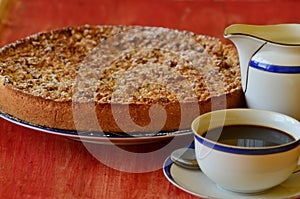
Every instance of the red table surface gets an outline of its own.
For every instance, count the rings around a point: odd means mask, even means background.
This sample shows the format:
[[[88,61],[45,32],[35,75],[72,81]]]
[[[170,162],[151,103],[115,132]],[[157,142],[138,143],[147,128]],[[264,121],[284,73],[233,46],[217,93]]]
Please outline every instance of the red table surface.
[[[126,146],[118,147],[114,145],[87,145],[80,142],[22,127],[4,120],[0,118],[0,198],[196,198],[174,186],[163,176],[162,166],[163,162],[173,149],[186,145],[190,140],[177,141],[173,148],[157,153],[162,148],[167,145],[168,141],[143,145]],[[225,27],[233,23],[269,24],[280,23],[300,23],[300,17],[299,13],[300,1],[294,0],[198,0],[56,0],[49,1],[34,0],[8,0],[9,4],[6,8],[7,14],[2,14],[0,37],[1,46],[35,33],[67,26],[73,26],[86,24],[101,25],[133,25],[156,26],[185,30],[221,38],[223,41],[223,31]]]

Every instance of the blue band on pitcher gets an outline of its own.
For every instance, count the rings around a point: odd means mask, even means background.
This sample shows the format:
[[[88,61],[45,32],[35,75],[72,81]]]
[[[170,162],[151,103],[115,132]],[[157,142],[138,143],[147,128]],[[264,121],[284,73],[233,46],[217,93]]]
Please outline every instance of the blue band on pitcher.
[[[271,72],[280,73],[300,73],[300,66],[285,66],[273,65],[259,62],[251,60],[249,65],[252,67],[262,70]]]

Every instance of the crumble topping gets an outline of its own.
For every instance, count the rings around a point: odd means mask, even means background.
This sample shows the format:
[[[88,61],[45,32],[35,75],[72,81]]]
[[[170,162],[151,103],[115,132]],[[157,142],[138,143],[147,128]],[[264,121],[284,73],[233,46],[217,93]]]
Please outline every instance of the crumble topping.
[[[177,100],[184,101],[206,100],[210,97],[228,93],[241,87],[240,82],[240,74],[237,55],[233,48],[223,44],[217,39],[198,35],[188,32],[161,28],[130,26],[86,26],[62,29],[34,35],[4,47],[0,51],[0,76],[5,77],[7,84],[26,93],[48,99],[59,101],[66,101],[70,100],[83,101],[93,100],[99,103],[166,103]]]

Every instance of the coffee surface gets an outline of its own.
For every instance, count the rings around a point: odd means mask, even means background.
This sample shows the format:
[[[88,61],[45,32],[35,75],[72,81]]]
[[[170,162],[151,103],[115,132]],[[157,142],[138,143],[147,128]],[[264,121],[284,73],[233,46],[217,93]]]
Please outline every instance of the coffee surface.
[[[219,143],[235,146],[248,147],[252,147],[256,148],[259,147],[264,147],[280,145],[288,143],[295,140],[295,138],[283,131],[276,129],[268,127],[252,125],[227,125],[229,126],[224,126],[211,129],[203,135],[206,138],[215,141]]]

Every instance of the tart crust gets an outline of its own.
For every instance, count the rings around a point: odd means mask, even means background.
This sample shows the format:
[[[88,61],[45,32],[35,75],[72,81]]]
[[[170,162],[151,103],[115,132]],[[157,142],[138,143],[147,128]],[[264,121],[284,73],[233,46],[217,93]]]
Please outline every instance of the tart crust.
[[[130,133],[135,132],[146,132],[173,131],[183,129],[189,129],[194,118],[203,113],[213,110],[240,107],[244,107],[244,96],[241,89],[239,65],[237,53],[232,45],[223,44],[219,39],[195,34],[190,32],[174,30],[164,28],[131,26],[86,26],[70,27],[36,34],[10,44],[0,49],[0,110],[19,119],[32,124],[57,129],[85,131],[122,132]],[[112,59],[108,62],[106,56],[110,51]],[[180,42],[179,38],[188,38],[186,45],[184,40]],[[153,40],[153,35],[160,38]],[[126,46],[129,40],[131,45]],[[140,39],[138,45],[136,39]]]

